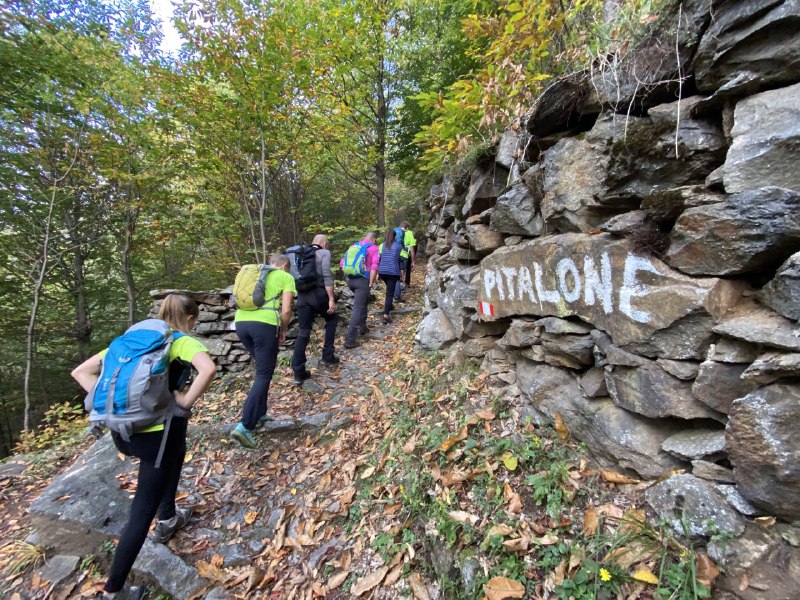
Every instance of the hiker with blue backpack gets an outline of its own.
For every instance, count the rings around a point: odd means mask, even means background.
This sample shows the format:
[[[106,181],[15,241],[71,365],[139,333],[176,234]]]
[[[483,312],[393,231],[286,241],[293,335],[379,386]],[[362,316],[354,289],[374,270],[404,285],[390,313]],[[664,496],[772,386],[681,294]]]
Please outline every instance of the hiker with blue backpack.
[[[386,286],[386,294],[383,312],[382,322],[386,324],[391,322],[390,312],[394,309],[393,303],[396,289],[400,284],[401,274],[401,253],[403,246],[395,240],[397,234],[395,229],[388,229],[386,233],[384,241],[379,248],[380,256],[378,271],[379,276]]]
[[[345,274],[347,285],[354,294],[354,299],[352,311],[343,346],[348,349],[356,348],[358,344],[358,336],[366,334],[369,330],[366,323],[367,317],[367,307],[370,295],[370,290],[377,280],[379,259],[379,253],[378,248],[375,244],[376,236],[375,232],[371,231],[365,235],[364,239],[351,245],[340,262],[342,269]]]
[[[192,514],[192,507],[178,508],[175,500],[185,455],[187,426],[192,407],[208,388],[216,373],[216,367],[205,346],[187,334],[195,325],[199,312],[197,304],[186,296],[171,294],[162,301],[157,319],[149,319],[136,324],[104,350],[88,359],[72,371],[72,376],[87,392],[86,405],[92,423],[111,428],[113,441],[120,453],[140,459],[136,490],[127,522],[119,540],[102,597],[117,599],[138,599],[144,596],[144,587],[135,586],[125,589],[125,582],[145,540],[153,518],[159,517],[152,537],[155,542],[166,543],[173,534],[188,523]],[[198,374],[186,391],[181,391],[193,366]]]
[[[296,292],[295,278],[290,274],[290,260],[285,254],[272,254],[268,265],[255,264],[245,265],[240,269],[233,287],[234,298],[237,308],[234,319],[236,334],[255,362],[255,377],[242,409],[242,419],[231,432],[231,437],[243,447],[256,448],[257,442],[253,432],[271,418],[267,412],[267,402],[270,384],[276,367],[279,346],[284,344],[292,315],[292,302]]]
[[[297,293],[296,309],[299,329],[295,342],[291,366],[294,377],[293,381],[295,385],[301,385],[312,376],[306,368],[306,349],[310,338],[314,320],[317,315],[322,316],[325,321],[324,340],[321,359],[321,363],[330,366],[338,365],[341,361],[335,354],[334,342],[338,318],[336,311],[333,276],[330,268],[331,254],[328,249],[328,238],[321,234],[314,237],[311,246],[295,246],[286,250],[292,264],[290,271],[295,278]]]

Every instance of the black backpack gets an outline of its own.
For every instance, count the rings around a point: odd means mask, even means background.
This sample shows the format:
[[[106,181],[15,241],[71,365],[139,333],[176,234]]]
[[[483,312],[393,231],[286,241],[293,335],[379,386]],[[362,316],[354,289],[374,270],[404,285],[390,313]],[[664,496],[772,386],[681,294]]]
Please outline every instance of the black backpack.
[[[316,245],[307,246],[303,245],[298,245],[288,248],[285,252],[290,259],[290,272],[295,279],[297,292],[303,292],[312,290],[320,286],[320,278],[316,268],[316,251],[321,248]]]

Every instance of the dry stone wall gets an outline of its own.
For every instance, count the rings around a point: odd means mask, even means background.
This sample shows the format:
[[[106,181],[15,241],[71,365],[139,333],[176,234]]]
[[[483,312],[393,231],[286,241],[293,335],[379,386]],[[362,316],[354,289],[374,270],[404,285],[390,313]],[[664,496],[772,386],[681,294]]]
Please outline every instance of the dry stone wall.
[[[654,479],[675,468],[687,473],[656,486],[649,496],[655,509],[671,520],[678,497],[712,505],[717,527],[737,536],[743,528],[741,514],[771,514],[789,522],[800,520],[800,437],[792,435],[800,426],[800,142],[800,3],[767,1],[683,3],[679,59],[660,60],[656,70],[644,68],[667,42],[654,37],[642,53],[620,57],[617,66],[556,81],[522,121],[505,132],[492,155],[470,169],[451,172],[430,190],[425,315],[416,333],[424,349],[449,348],[452,354],[480,361],[498,386],[517,399],[519,412],[552,422],[558,414],[601,462]],[[634,79],[646,70],[652,80]]]

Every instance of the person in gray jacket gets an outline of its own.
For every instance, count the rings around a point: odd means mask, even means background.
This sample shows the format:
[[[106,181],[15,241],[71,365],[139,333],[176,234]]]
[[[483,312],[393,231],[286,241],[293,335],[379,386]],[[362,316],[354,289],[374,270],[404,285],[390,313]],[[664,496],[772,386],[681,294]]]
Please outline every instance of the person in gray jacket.
[[[330,267],[331,254],[328,248],[329,242],[325,235],[319,234],[312,240],[312,246],[318,247],[315,255],[316,267],[319,284],[309,291],[298,292],[296,306],[299,325],[299,330],[295,343],[291,366],[294,374],[294,384],[299,385],[312,376],[306,368],[306,349],[310,338],[315,316],[320,315],[325,319],[325,331],[321,363],[328,365],[337,365],[341,362],[335,354],[334,341],[338,319],[333,285],[333,278]]]

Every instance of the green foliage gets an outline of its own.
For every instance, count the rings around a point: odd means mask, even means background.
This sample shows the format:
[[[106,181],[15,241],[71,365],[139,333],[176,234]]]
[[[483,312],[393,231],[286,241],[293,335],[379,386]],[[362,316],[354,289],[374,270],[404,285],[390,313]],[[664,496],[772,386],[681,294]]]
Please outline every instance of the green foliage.
[[[39,427],[21,435],[15,451],[25,453],[31,453],[56,447],[66,447],[74,445],[77,440],[81,439],[82,434],[86,427],[85,413],[82,405],[77,405],[66,402],[50,406],[46,411]]]

